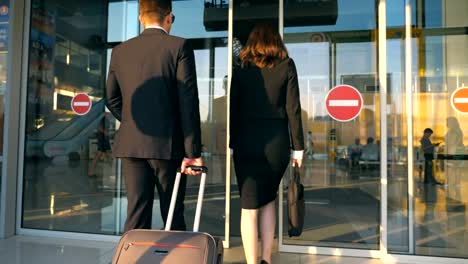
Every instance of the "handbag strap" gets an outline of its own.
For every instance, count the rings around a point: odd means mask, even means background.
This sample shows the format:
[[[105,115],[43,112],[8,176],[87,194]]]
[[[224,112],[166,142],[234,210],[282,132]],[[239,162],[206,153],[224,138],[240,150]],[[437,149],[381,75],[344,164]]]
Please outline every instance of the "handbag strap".
[[[301,183],[301,168],[297,167],[294,167],[293,177],[291,177],[291,181],[298,182],[296,183]]]

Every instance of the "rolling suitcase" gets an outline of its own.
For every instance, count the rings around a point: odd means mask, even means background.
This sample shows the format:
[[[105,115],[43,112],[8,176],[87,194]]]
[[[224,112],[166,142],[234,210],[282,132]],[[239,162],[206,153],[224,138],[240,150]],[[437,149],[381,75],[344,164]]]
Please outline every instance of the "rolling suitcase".
[[[192,169],[198,170],[202,172],[195,218],[193,232],[187,231],[170,231],[178,191],[181,175],[178,171],[176,178],[167,220],[165,230],[141,230],[137,229],[128,231],[122,236],[114,254],[112,264],[153,264],[157,263],[172,264],[221,264],[223,257],[223,246],[221,240],[203,232],[198,232],[200,222],[207,168],[192,166]]]

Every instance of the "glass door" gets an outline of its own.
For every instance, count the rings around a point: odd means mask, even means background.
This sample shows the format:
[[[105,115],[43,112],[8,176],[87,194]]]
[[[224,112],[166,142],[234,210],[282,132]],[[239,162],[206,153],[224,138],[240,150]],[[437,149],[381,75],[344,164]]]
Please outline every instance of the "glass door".
[[[420,31],[419,35],[414,34],[416,44],[413,51],[415,61],[413,79],[417,84],[413,99],[413,135],[415,146],[419,147],[422,158],[420,162],[424,163],[420,177],[420,165],[415,163],[413,181],[415,186],[414,209],[414,239],[409,243],[414,243],[415,254],[422,255],[468,258],[468,220],[467,216],[468,190],[468,160],[466,146],[468,146],[468,117],[467,113],[468,67],[467,61],[468,53],[468,19],[465,14],[468,9],[468,3],[464,1],[433,0],[424,2],[420,5],[412,6],[416,11],[416,28]],[[433,132],[432,136],[424,136],[423,131],[429,127]],[[434,144],[434,148],[427,147],[427,137]]]
[[[227,101],[228,51],[228,13],[229,1],[203,1],[192,0],[188,1],[173,1],[173,13],[177,18],[171,30],[171,35],[179,36],[188,39],[195,52],[195,59],[199,94],[202,140],[202,154],[204,163],[209,169],[207,176],[202,217],[200,224],[200,230],[225,239],[226,244],[229,240],[226,227],[229,223],[229,213],[226,208],[230,202],[226,189],[227,168],[226,164],[227,156]],[[185,202],[185,217],[188,227],[192,227],[195,214],[196,204],[199,186],[199,177],[189,177]]]
[[[22,199],[18,217],[21,221],[20,228],[22,232],[35,233],[40,230],[112,235],[121,235],[126,216],[126,192],[119,161],[110,157],[113,136],[120,125],[105,108],[103,99],[108,67],[112,49],[124,41],[137,36],[143,29],[138,20],[138,0],[66,2],[32,0],[31,5],[31,17],[28,82],[27,86],[25,140],[22,180]],[[220,9],[227,10],[228,1],[215,1],[211,4],[195,1],[173,1],[173,13],[177,17],[170,34],[188,39],[195,52],[202,124],[203,158],[210,170],[207,181],[203,218],[200,229],[218,236],[224,236],[226,223],[229,219],[226,207],[226,150],[227,113],[226,98],[228,66],[227,32],[228,24],[228,13],[215,13]],[[195,210],[199,178],[189,178],[186,201],[186,213],[187,225],[191,227]],[[91,99],[89,112],[77,113],[72,98],[83,93]],[[155,189],[153,228],[158,229],[162,227],[158,197]],[[214,16],[205,15],[214,10]]]
[[[121,15],[119,25],[108,25],[108,21],[116,20],[113,15],[107,20],[108,14],[127,14],[127,5],[121,2],[95,1],[74,2],[40,1],[32,0],[30,7],[30,21],[27,75],[22,75],[27,81],[25,105],[26,111],[24,151],[22,174],[22,199],[18,218],[21,223],[19,228],[28,229],[62,231],[99,234],[118,234],[116,194],[119,179],[116,173],[116,160],[110,156],[110,147],[115,129],[115,120],[105,112],[104,93],[104,86],[106,78],[107,40],[112,38],[107,32],[115,32],[115,36],[126,38],[121,27],[123,23]],[[128,23],[128,29],[134,26],[133,33],[138,31],[137,23]],[[73,100],[79,95],[83,96],[83,100],[77,101]]]
[[[391,253],[434,257],[467,258],[468,233],[466,208],[468,187],[467,182],[467,118],[466,105],[467,99],[468,70],[466,60],[468,53],[468,20],[465,15],[468,5],[465,1],[430,0],[432,1],[401,1],[389,7],[388,11],[389,37],[387,44],[389,52],[388,59],[389,71],[394,77],[391,82],[396,88],[391,91],[393,123],[394,130],[408,135],[406,141],[403,136],[402,145],[406,151],[408,168],[406,173],[396,171],[389,176],[388,193],[388,248]],[[454,263],[462,263],[463,259],[450,259]],[[397,126],[402,123],[407,125]]]
[[[283,221],[280,248],[296,251],[301,247],[327,254],[335,254],[343,249],[360,249],[369,252],[380,249],[380,159],[381,155],[380,143],[389,139],[381,137],[380,120],[380,89],[378,77],[377,42],[377,1],[367,0],[354,1],[284,1],[284,38],[291,58],[295,60],[299,76],[304,133],[306,137],[306,154],[304,158],[303,181],[305,186],[306,218],[303,235],[294,239],[287,236],[288,221],[286,212],[282,217]],[[327,99],[331,90],[339,86],[353,87],[361,97],[359,114],[350,120],[341,119],[332,113],[332,108],[343,114],[345,107],[354,105],[352,98],[340,97],[344,94],[339,92],[335,105]],[[286,205],[286,191],[281,204]],[[371,253],[361,253],[370,256]]]

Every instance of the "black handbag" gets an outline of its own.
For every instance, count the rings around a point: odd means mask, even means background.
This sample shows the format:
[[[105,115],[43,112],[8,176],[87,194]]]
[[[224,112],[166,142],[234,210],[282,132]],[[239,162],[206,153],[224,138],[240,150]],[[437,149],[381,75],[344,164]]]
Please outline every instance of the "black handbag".
[[[290,179],[288,187],[288,233],[289,237],[300,236],[302,232],[304,223],[305,213],[304,187],[301,182],[300,175],[300,169],[295,166],[293,175]]]

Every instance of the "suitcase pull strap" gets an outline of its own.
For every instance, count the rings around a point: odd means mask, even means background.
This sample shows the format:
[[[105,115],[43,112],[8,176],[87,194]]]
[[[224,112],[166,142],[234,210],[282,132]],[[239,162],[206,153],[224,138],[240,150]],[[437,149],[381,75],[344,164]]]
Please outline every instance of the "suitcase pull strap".
[[[201,166],[188,166],[193,170],[201,172],[201,176],[198,197],[196,210],[193,231],[198,233],[199,229],[202,206],[204,193],[206,178],[206,174],[208,170],[207,167]],[[177,195],[179,188],[181,176],[181,172],[177,172],[171,199],[170,206],[166,222],[165,231],[170,231],[172,223],[175,208],[175,204],[177,199]]]

